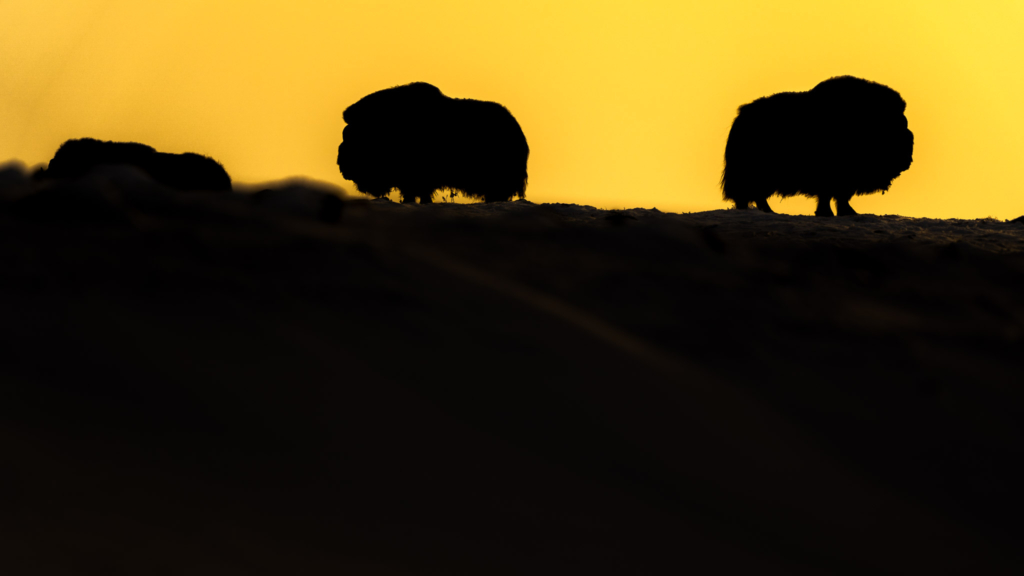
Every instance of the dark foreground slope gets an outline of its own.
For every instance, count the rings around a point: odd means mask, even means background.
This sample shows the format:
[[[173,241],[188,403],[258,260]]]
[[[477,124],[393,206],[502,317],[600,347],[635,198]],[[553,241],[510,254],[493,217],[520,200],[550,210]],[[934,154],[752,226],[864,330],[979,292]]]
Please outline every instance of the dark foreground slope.
[[[238,196],[170,192],[151,185],[99,178],[84,184],[11,195],[0,207],[0,467],[0,569],[10,574],[712,574],[1016,573],[1020,565],[1022,414],[1024,227],[993,222],[941,222],[865,216],[832,221],[728,211],[678,216],[643,210],[617,214],[564,205],[417,206],[348,202],[337,226],[286,215]]]

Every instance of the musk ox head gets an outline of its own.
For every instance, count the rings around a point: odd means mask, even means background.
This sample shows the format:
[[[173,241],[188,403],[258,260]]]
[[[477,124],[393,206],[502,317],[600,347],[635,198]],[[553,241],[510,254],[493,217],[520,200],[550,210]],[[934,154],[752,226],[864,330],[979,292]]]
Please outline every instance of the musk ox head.
[[[393,189],[399,189],[404,201],[430,202],[435,191],[443,189],[459,190],[467,196],[488,201],[505,201],[524,196],[527,180],[528,145],[520,127],[509,111],[497,103],[447,97],[436,87],[426,83],[415,83],[383,90],[366,96],[345,110],[343,140],[339,147],[337,163],[344,178],[353,181],[360,191],[378,197],[386,195]]]
[[[57,179],[80,178],[99,166],[108,165],[129,165],[140,169],[156,182],[177,190],[199,190],[230,191],[232,187],[230,178],[222,166],[211,158],[191,153],[177,154],[161,153],[149,146],[131,142],[113,142],[90,139],[77,139],[64,142],[40,177],[46,179]]]
[[[745,208],[754,201],[760,209],[770,212],[766,199],[774,194],[786,197],[801,194],[818,199],[818,215],[831,215],[830,201],[835,198],[839,215],[855,214],[848,202],[853,196],[887,190],[894,179],[912,164],[913,137],[904,114],[906,104],[897,92],[881,84],[849,76],[842,76],[823,81],[810,91],[781,93],[759,99],[741,107],[728,136],[722,182],[724,199],[735,201],[737,208]]]

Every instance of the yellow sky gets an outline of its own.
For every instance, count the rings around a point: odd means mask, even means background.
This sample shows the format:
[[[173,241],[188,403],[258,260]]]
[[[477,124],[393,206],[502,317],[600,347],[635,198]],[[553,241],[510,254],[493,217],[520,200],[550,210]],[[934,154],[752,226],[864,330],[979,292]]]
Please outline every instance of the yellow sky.
[[[726,208],[718,187],[725,141],[738,105],[778,91],[806,90],[827,77],[849,73],[881,82],[901,92],[916,139],[915,162],[886,195],[855,198],[852,205],[861,212],[937,217],[1016,217],[1024,214],[1024,187],[1020,179],[1024,151],[1024,1],[957,2],[892,0],[851,2],[791,1],[718,1],[354,0],[0,0],[0,160],[17,157],[31,164],[47,161],[63,140],[80,137],[141,141],[164,151],[205,153],[221,161],[236,181],[255,181],[302,175],[344,184],[335,164],[344,108],[372,90],[419,80],[434,83],[450,96],[501,101],[522,124],[531,148],[527,198],[536,202],[574,202],[606,207],[656,207],[667,212]],[[811,214],[812,201],[774,200],[777,211]]]

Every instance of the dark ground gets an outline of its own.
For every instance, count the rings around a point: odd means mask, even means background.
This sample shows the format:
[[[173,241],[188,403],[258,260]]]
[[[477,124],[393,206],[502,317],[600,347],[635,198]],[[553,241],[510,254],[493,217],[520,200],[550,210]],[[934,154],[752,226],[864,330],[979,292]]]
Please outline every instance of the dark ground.
[[[828,221],[727,211],[677,217],[647,210],[612,213],[566,205],[402,206],[384,202],[347,202],[339,224],[320,223],[306,197],[269,206],[228,195],[167,192],[147,183],[110,177],[0,199],[0,437],[0,571],[6,574],[983,574],[1022,573],[1024,454],[1024,225],[976,221],[956,243],[920,229],[956,228],[959,224],[866,216]]]

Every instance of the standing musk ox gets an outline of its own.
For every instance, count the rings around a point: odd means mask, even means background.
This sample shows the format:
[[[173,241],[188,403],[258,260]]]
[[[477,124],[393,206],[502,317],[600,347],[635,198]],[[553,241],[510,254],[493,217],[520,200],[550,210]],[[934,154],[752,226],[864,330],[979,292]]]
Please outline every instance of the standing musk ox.
[[[346,125],[338,152],[337,163],[344,178],[353,181],[360,191],[376,197],[384,196],[397,187],[404,202],[430,203],[436,190],[459,190],[466,196],[490,202],[524,197],[527,180],[528,145],[522,130],[510,112],[498,103],[446,97],[436,86],[419,82],[378,91],[363,98],[344,111]]]
[[[41,179],[68,179],[82,177],[101,165],[127,164],[140,169],[155,181],[170,188],[187,191],[194,190],[228,191],[232,189],[231,179],[222,166],[213,159],[193,153],[176,154],[156,152],[152,147],[137,143],[101,141],[87,138],[67,141],[62,144],[45,170],[38,175]]]
[[[835,199],[839,216],[856,214],[849,202],[853,196],[888,190],[894,179],[912,164],[913,137],[904,114],[906,103],[897,92],[881,84],[849,76],[826,79],[808,92],[785,92],[762,98],[740,107],[729,134],[725,154],[725,166],[721,182],[724,199],[734,201],[737,209],[746,209],[752,201],[763,212],[773,212],[766,201],[773,193],[785,198],[800,194],[818,199],[816,216],[833,216],[829,201]]]

